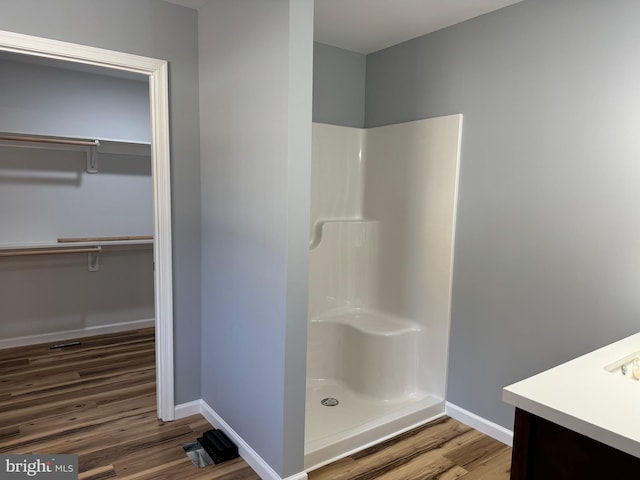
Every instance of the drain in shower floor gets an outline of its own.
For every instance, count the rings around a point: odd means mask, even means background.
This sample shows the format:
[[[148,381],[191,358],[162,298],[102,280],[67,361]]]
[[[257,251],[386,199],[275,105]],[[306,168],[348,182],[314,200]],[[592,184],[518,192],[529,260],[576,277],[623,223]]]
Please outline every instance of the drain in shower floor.
[[[321,399],[321,404],[324,406],[331,407],[336,406],[340,403],[339,402],[336,398],[329,397],[322,400]]]

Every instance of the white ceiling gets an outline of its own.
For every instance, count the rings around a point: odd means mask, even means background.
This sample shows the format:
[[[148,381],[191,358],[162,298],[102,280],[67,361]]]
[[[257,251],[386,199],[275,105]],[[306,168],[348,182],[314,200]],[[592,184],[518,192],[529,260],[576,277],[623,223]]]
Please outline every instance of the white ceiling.
[[[367,54],[446,27],[518,2],[523,0],[315,0],[314,37],[316,41],[360,53]]]
[[[315,0],[314,39],[318,42],[365,54],[373,52],[507,6],[524,0]],[[208,0],[165,0],[173,3],[191,8],[198,9],[208,2]]]

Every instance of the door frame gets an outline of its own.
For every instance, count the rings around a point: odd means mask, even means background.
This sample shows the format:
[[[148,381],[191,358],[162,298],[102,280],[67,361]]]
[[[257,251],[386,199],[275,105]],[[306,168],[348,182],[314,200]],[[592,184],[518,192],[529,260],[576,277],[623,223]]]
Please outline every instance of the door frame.
[[[157,416],[167,422],[175,419],[174,386],[173,306],[171,223],[170,154],[169,132],[168,63],[162,60],[76,44],[0,30],[0,50],[16,53],[103,67],[142,74],[148,76],[149,86],[151,129],[151,157],[153,184],[154,226],[154,284],[155,306]]]

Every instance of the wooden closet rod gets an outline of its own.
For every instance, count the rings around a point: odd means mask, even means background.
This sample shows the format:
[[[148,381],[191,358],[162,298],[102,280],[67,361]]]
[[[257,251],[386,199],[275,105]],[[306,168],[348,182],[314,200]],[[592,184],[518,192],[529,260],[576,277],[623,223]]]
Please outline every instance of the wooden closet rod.
[[[59,243],[66,243],[89,242],[100,242],[123,241],[130,241],[149,240],[153,240],[153,235],[141,235],[137,236],[123,236],[101,237],[84,237],[62,238],[58,238],[57,241]]]
[[[14,250],[0,251],[0,257],[26,256],[37,255],[62,254],[89,253],[101,253],[102,250],[100,246],[95,247],[61,249],[60,248],[48,249],[28,249]]]
[[[99,146],[99,141],[95,140],[71,140],[56,138],[39,137],[21,136],[0,134],[0,140],[13,141],[18,141],[40,143],[44,143],[68,145],[74,145],[91,147],[95,147]]]

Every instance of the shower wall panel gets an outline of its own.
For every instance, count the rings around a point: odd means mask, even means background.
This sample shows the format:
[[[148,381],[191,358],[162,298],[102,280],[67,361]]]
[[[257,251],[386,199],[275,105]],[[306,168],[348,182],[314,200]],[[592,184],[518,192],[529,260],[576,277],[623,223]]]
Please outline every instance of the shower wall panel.
[[[312,320],[322,316],[331,315],[351,309],[366,308],[373,308],[377,307],[378,253],[379,223],[374,221],[327,221],[322,224],[321,242],[310,251],[309,306],[309,318]]]
[[[363,145],[362,141],[365,130],[357,128],[344,127],[318,123],[313,123],[313,155],[311,181],[311,201],[310,240],[312,244],[318,244],[321,231],[321,222],[328,220],[350,220],[357,219],[362,216],[363,160],[362,151]]]
[[[366,160],[363,210],[364,218],[380,220],[380,277],[378,281],[378,299],[381,310],[417,322],[424,332],[419,349],[419,372],[420,389],[445,398],[451,296],[453,252],[462,114],[381,127],[366,129]]]

